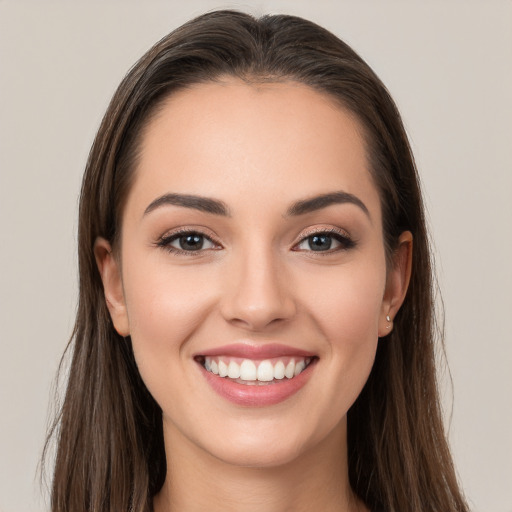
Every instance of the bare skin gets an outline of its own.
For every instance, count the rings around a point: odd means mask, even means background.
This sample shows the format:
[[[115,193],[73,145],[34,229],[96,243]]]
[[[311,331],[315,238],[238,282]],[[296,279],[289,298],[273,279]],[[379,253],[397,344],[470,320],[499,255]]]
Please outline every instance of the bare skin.
[[[330,456],[333,450],[339,453],[339,445],[343,443],[343,432],[335,432],[314,450],[309,451],[290,463],[272,468],[247,468],[228,465],[221,461],[212,457],[205,460],[204,454],[191,450],[186,439],[180,444],[168,447],[179,462],[174,468],[171,461],[170,475],[164,488],[155,501],[155,512],[167,512],[173,510],[243,510],[249,512],[263,510],[271,512],[279,512],[286,510],[301,512],[316,510],[334,511],[347,510],[367,510],[363,507],[357,508],[358,501],[347,486],[346,466]],[[179,489],[186,488],[188,482],[194,482],[194,491],[190,494],[183,494]]]
[[[368,510],[352,492],[348,480],[346,417],[371,372],[379,337],[389,333],[408,286],[412,249],[411,233],[403,233],[390,265],[386,262],[379,195],[369,171],[359,123],[327,97],[300,84],[286,83],[253,86],[229,78],[220,83],[202,84],[172,95],[145,130],[140,161],[124,212],[120,251],[114,253],[106,240],[96,240],[95,252],[113,322],[119,334],[131,336],[139,372],[162,409],[168,472],[164,486],[154,501],[155,512],[229,511],[244,512],[326,511],[353,512]],[[290,396],[274,404],[240,404],[220,395],[209,383],[210,374],[199,355],[227,344],[262,346],[274,343],[315,355],[305,384]]]

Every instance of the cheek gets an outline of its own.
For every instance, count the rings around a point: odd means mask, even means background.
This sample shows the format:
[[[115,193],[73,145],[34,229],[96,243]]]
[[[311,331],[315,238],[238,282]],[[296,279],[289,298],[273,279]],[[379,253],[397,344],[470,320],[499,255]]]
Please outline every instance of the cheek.
[[[316,293],[312,294],[308,302],[308,307],[321,328],[330,340],[334,343],[336,339],[344,339],[348,343],[358,344],[364,341],[368,336],[377,337],[379,316],[381,310],[385,284],[385,266],[366,266],[362,265],[349,268],[342,268],[326,277],[323,282],[317,281]],[[304,283],[304,289],[308,285]]]
[[[194,393],[194,387],[198,383],[183,370],[190,361],[190,341],[204,322],[212,308],[215,298],[211,296],[211,281],[199,272],[188,269],[173,268],[166,264],[164,256],[163,264],[158,258],[150,264],[130,266],[131,272],[126,274],[125,290],[131,339],[136,363],[140,374],[149,391],[167,416],[181,418],[190,415],[186,405],[176,397]],[[187,393],[182,393],[183,389],[187,389]]]
[[[378,329],[386,278],[385,263],[376,265],[374,261],[373,265],[352,266],[350,270],[341,268],[325,282],[322,293],[315,293],[306,307],[310,312],[316,331],[320,331],[327,342],[325,346],[324,360],[333,371],[326,373],[324,389],[329,390],[326,394],[333,408],[345,413],[360,393],[372,368],[378,343]]]
[[[184,269],[174,268],[165,263],[165,256],[139,265],[135,259],[129,262],[125,276],[125,293],[131,337],[138,364],[157,364],[168,357],[168,364],[172,364],[184,344],[207,316],[215,300],[212,293],[214,289],[209,282],[207,277],[189,267]]]

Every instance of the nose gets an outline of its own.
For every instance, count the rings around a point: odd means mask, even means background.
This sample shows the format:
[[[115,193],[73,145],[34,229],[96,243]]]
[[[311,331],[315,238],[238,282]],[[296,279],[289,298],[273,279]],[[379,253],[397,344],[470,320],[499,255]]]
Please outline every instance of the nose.
[[[231,262],[230,270],[225,277],[223,298],[221,308],[221,312],[226,321],[239,327],[252,331],[262,331],[272,326],[283,323],[291,319],[296,313],[296,305],[292,291],[293,282],[287,277],[282,264],[270,249],[265,250],[251,251],[239,255],[236,260]]]

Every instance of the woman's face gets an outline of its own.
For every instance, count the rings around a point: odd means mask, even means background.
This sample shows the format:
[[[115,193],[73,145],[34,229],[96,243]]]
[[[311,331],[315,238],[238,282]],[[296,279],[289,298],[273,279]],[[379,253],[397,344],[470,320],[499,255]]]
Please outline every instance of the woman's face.
[[[371,179],[359,123],[328,97],[296,83],[248,85],[233,79],[223,82],[197,85],[172,95],[145,129],[134,181],[124,210],[119,258],[112,258],[105,240],[97,240],[96,252],[114,325],[121,334],[131,336],[137,364],[145,384],[162,409],[166,444],[178,444],[236,465],[269,466],[286,463],[332,439],[344,436],[347,411],[357,398],[372,368],[379,336],[387,335],[392,324],[385,319],[396,314],[406,287],[404,265],[396,264],[387,273],[378,190]]]

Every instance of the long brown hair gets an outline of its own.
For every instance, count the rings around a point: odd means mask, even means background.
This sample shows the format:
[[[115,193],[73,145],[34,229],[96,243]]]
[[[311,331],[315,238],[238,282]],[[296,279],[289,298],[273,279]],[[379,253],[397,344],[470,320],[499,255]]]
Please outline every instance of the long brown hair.
[[[125,340],[115,332],[105,302],[101,280],[92,249],[96,238],[102,236],[117,245],[124,203],[131,185],[138,157],[141,131],[164,99],[178,89],[229,75],[248,82],[289,81],[303,83],[333,98],[357,116],[363,128],[371,172],[381,197],[384,236],[388,257],[392,254],[401,231],[410,230],[415,240],[411,283],[404,304],[394,320],[394,331],[379,344],[374,367],[364,389],[348,414],[349,479],[354,491],[370,508],[394,512],[413,511],[464,512],[468,509],[459,490],[442,422],[435,371],[435,327],[432,268],[422,201],[414,160],[398,110],[382,82],[351,48],[323,28],[300,18],[282,15],[255,17],[234,11],[218,11],[199,16],[162,39],[137,62],[119,86],[102,121],[88,159],[81,192],[79,216],[79,302],[75,328],[68,348],[72,353],[67,390],[59,414],[49,435],[58,440],[51,500],[53,512],[106,511],[151,511],[153,497],[163,485],[166,473],[161,410],[147,390],[138,373],[129,339]]]

